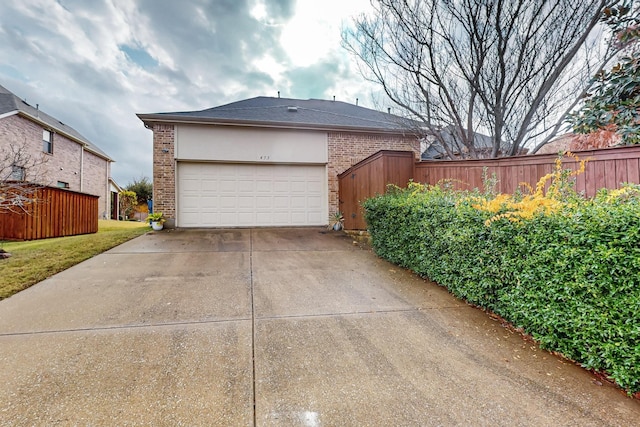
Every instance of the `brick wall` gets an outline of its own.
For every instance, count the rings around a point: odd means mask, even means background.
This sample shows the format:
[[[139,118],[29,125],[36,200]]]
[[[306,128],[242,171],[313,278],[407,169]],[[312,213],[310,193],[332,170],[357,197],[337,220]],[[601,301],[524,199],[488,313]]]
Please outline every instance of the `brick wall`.
[[[153,129],[153,205],[154,212],[162,212],[167,220],[167,227],[171,227],[175,225],[175,220],[176,210],[175,206],[176,172],[176,163],[174,159],[174,153],[175,129],[173,125],[161,124],[154,124]]]
[[[44,185],[56,186],[58,181],[69,183],[69,189],[80,192],[80,165],[81,145],[58,134],[53,134],[53,154],[43,153],[43,146],[42,139],[43,127],[38,124],[17,115],[13,115],[0,120],[0,143],[3,149],[10,146],[19,147],[24,145],[31,159],[43,159],[45,163],[42,166],[41,170],[34,170],[27,176],[28,180],[37,182]]]
[[[25,145],[28,155],[33,159],[44,159],[45,163],[37,170],[28,171],[27,180],[55,187],[59,181],[68,183],[70,190],[87,193],[99,196],[99,206],[98,215],[102,218],[103,212],[108,211],[110,202],[107,196],[107,175],[109,164],[107,160],[85,151],[83,160],[82,145],[57,133],[53,133],[53,154],[43,153],[42,133],[44,128],[39,124],[16,114],[0,120],[0,149],[5,149],[11,145],[16,146]],[[85,180],[81,186],[81,179]]]
[[[420,142],[415,136],[388,135],[342,132],[328,132],[328,161],[329,215],[338,210],[338,175],[342,172],[361,160],[381,150],[396,150],[413,151],[417,160],[420,155]],[[175,130],[174,125],[162,124],[153,124],[153,153],[154,211],[163,213],[168,220],[167,226],[175,225],[176,205],[176,164],[174,156]]]
[[[414,151],[416,160],[420,159],[420,141],[414,136],[387,135],[341,132],[328,132],[328,151],[329,211],[329,215],[339,210],[338,197],[338,175],[356,163],[381,150]]]
[[[84,171],[82,192],[99,196],[98,203],[98,214],[100,218],[110,218],[110,198],[106,195],[110,193],[108,190],[108,177],[110,174],[110,165],[108,161],[90,152],[84,151]]]

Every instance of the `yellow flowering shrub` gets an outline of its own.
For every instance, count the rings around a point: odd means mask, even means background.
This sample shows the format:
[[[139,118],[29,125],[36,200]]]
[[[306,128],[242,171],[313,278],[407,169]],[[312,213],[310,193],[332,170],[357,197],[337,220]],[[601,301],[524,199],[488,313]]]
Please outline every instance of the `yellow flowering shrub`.
[[[570,195],[574,194],[572,178],[584,172],[588,159],[581,160],[574,153],[566,152],[565,156],[573,158],[578,162],[579,166],[576,170],[562,168],[562,155],[556,159],[554,168],[552,172],[541,177],[534,190],[527,182],[519,184],[529,192],[525,195],[515,194],[499,194],[491,199],[476,197],[471,199],[473,208],[495,214],[484,223],[488,226],[493,222],[503,218],[516,223],[522,219],[530,219],[538,214],[547,215],[556,211],[566,203]]]
[[[635,184],[625,183],[621,188],[613,190],[608,191],[606,197],[606,202],[610,203],[618,201],[626,201],[636,197],[636,199],[640,198],[640,185]]]

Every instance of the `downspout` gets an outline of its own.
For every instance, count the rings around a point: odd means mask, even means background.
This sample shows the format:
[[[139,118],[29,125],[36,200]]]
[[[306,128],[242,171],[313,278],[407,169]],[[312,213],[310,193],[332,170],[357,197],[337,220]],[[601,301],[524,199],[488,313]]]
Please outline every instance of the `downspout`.
[[[111,203],[110,184],[109,180],[110,174],[110,161],[105,159],[106,169],[105,167],[106,177],[105,179],[106,183],[105,210],[103,213],[103,219],[106,219],[110,217],[111,209]]]
[[[80,192],[83,192],[84,176],[84,154],[85,146],[81,144],[81,148],[80,167]]]

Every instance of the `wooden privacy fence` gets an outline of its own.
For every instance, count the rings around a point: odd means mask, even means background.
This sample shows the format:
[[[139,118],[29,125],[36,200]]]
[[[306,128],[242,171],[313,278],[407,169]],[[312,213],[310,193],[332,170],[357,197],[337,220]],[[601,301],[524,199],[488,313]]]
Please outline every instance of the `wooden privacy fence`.
[[[36,190],[37,202],[30,205],[26,208],[26,212],[8,212],[0,209],[0,240],[30,240],[93,233],[98,232],[98,196],[91,195],[52,187],[41,187]]]
[[[415,181],[433,185],[444,179],[450,179],[455,188],[464,189],[483,188],[482,174],[485,166],[490,177],[494,172],[499,180],[496,190],[501,193],[513,193],[523,181],[534,187],[541,177],[553,170],[555,161],[559,157],[555,154],[544,154],[479,160],[421,162],[416,163],[413,176]],[[594,196],[599,188],[615,189],[625,182],[640,183],[640,146],[621,147],[576,152],[580,159],[589,159],[585,172],[576,177],[576,190],[588,197]],[[575,159],[564,157],[563,166],[577,169]]]
[[[378,194],[384,194],[387,183],[405,187],[411,178],[417,182],[434,185],[443,180],[450,180],[454,188],[461,189],[483,188],[483,171],[486,167],[489,178],[494,172],[499,181],[495,190],[501,193],[513,193],[524,181],[534,187],[541,177],[552,171],[558,156],[554,154],[519,156],[495,159],[486,159],[451,161],[428,161],[413,163],[413,152],[381,151],[356,164],[338,176],[340,209],[343,213],[345,229],[356,230],[366,229],[361,202]],[[589,159],[584,173],[576,177],[576,190],[584,193],[588,197],[594,196],[599,188],[615,189],[625,182],[640,184],[640,146],[629,146],[576,152],[580,159]],[[574,159],[565,157],[562,162],[565,168],[569,167],[575,169],[577,165]]]
[[[407,151],[394,151],[384,150],[376,153],[363,160],[345,171],[338,176],[339,184],[339,208],[344,216],[344,228],[350,230],[363,230],[367,228],[363,215],[363,208],[359,202],[378,194],[384,194],[387,184],[394,184],[401,186],[405,186],[413,176],[414,153]]]

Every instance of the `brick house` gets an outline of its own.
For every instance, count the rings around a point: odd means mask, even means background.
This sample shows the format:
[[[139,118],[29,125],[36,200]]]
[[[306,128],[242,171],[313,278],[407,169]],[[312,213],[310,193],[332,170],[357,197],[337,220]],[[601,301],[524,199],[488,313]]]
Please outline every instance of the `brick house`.
[[[0,85],[0,151],[20,147],[33,159],[46,158],[41,170],[37,175],[38,184],[57,187],[98,196],[98,217],[118,219],[117,202],[118,185],[111,179],[110,172],[112,159],[100,149],[71,127],[41,111],[37,105],[33,107]],[[13,179],[22,180],[31,180],[28,174],[20,170],[21,166],[15,166]]]
[[[307,100],[258,97],[200,111],[145,114],[137,115],[153,133],[153,155],[154,211],[164,213],[168,226],[189,227],[230,227],[326,225],[330,214],[339,210],[337,175],[359,161],[380,150],[401,150],[414,152],[417,160],[420,155],[420,143],[403,118],[343,102],[312,99]]]

